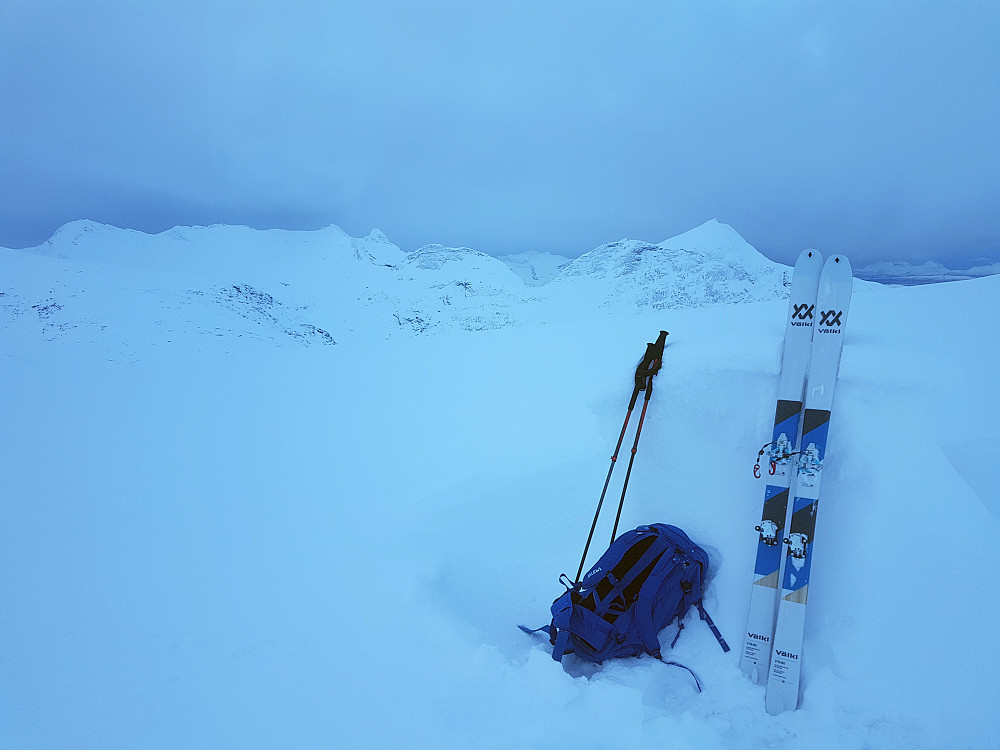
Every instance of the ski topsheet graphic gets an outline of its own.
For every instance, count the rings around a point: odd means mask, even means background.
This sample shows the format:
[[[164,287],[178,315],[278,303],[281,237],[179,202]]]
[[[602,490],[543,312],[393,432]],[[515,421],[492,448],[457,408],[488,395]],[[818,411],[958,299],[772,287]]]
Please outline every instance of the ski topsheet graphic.
[[[794,268],[787,317],[772,441],[765,449],[768,456],[767,480],[760,524],[755,528],[759,536],[744,646],[740,662],[742,671],[756,684],[763,682],[768,669],[779,581],[779,572],[790,485],[795,469],[794,461],[797,445],[805,379],[814,327],[817,289],[823,264],[821,254],[814,250],[805,250],[799,255]]]
[[[786,551],[777,619],[771,645],[771,654],[766,697],[766,708],[771,715],[798,707],[803,635],[823,466],[827,456],[827,440],[833,400],[853,282],[851,265],[845,256],[837,255],[827,260],[821,274],[816,303],[816,319],[810,361],[793,502],[787,536],[784,540]]]

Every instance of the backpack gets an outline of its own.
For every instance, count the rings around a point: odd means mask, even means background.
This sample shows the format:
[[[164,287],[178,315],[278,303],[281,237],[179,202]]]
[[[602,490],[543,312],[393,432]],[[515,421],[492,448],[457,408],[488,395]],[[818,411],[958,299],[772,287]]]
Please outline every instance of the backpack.
[[[658,633],[676,619],[679,627],[671,648],[683,628],[683,620],[691,606],[695,606],[725,651],[730,648],[702,605],[702,589],[708,569],[708,555],[678,527],[663,524],[642,525],[618,537],[578,584],[570,586],[566,575],[560,578],[568,590],[551,605],[552,625],[528,632],[548,631],[553,648],[552,658],[560,662],[565,654],[572,653],[587,661],[599,663],[606,659],[649,654],[663,661]]]

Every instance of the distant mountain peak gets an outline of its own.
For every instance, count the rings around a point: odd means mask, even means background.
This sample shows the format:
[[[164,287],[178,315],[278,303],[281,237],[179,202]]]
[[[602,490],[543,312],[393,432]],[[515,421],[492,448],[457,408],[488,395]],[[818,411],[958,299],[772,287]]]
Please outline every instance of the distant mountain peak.
[[[660,247],[672,249],[696,249],[704,251],[743,252],[749,251],[755,254],[760,254],[731,225],[723,223],[714,218],[699,226],[659,243]]]
[[[118,232],[125,232],[129,231],[88,219],[81,219],[68,222],[57,229],[50,238],[36,249],[40,254],[63,258],[67,258],[67,248],[87,243],[99,238],[106,237]]]
[[[787,268],[764,257],[729,225],[711,220],[696,228],[657,244],[631,239],[624,239],[603,245],[581,256],[566,266],[552,283],[564,284],[575,278],[586,277],[602,282],[602,306],[613,306],[630,301],[638,308],[677,308],[711,304],[762,301],[786,296],[785,279]]]

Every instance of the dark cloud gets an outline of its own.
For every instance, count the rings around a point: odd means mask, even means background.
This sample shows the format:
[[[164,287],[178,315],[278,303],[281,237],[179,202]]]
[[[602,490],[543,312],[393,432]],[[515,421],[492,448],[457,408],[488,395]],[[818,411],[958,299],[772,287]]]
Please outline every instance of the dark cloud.
[[[849,253],[862,263],[884,258],[960,260],[1000,252],[1000,156],[994,133],[1000,102],[1000,6],[994,3],[758,3],[570,2],[248,2],[56,2],[7,0],[0,24],[0,246],[37,245],[63,222],[84,217],[153,232],[181,224],[222,222],[309,229],[335,223],[354,235],[378,226],[405,249],[435,241],[498,253],[535,249],[574,255],[623,236],[659,241],[716,216],[771,256],[788,261],[804,246]]]

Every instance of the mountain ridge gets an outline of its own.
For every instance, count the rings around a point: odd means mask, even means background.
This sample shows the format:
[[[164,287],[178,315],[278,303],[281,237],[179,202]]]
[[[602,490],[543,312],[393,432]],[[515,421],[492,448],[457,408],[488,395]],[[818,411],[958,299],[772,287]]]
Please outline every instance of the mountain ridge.
[[[84,220],[67,223],[40,247],[0,252],[6,286],[0,286],[0,326],[17,328],[21,334],[88,343],[122,336],[141,348],[171,342],[176,336],[199,335],[208,343],[214,336],[228,342],[263,338],[279,346],[341,343],[365,338],[434,333],[454,329],[477,331],[555,320],[593,310],[658,310],[764,301],[786,297],[790,268],[766,259],[731,227],[714,220],[658,244],[628,239],[602,245],[554,269],[549,256],[550,280],[529,285],[506,261],[473,249],[428,244],[406,254],[376,228],[364,237],[352,237],[335,225],[314,231],[258,230],[243,226],[176,227],[154,235]]]

